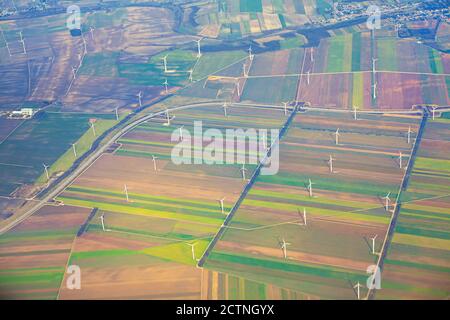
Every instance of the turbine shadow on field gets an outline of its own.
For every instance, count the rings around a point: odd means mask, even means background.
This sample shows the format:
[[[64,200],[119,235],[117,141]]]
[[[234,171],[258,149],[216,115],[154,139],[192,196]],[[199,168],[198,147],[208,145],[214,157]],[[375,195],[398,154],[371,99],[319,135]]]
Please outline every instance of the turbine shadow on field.
[[[365,235],[363,238],[366,243],[367,246],[369,250],[369,253],[373,252],[372,251],[372,250],[369,240]]]

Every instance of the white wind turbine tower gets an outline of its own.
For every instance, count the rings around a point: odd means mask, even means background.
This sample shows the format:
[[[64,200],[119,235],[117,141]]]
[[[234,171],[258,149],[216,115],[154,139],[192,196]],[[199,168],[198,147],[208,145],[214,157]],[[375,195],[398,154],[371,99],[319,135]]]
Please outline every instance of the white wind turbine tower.
[[[399,158],[398,156],[399,162],[399,168],[402,169],[403,167],[402,165],[403,155],[401,151],[399,153]]]
[[[197,43],[197,47],[198,51],[197,58],[200,58],[202,56],[201,49],[201,45],[200,43],[202,39],[198,39],[200,40],[195,40]]]
[[[248,50],[249,56],[250,61],[252,61],[254,57],[254,54],[252,52],[252,47],[250,46]]]
[[[306,208],[303,208],[303,220],[305,227],[307,225],[306,212]]]
[[[435,114],[437,107],[435,106],[430,107],[432,108],[432,119],[434,122],[435,118]]]
[[[224,115],[226,118],[227,116],[227,108],[228,106],[226,100],[223,105]]]
[[[164,60],[163,61],[164,65],[164,72],[166,73],[168,72],[167,65],[167,55],[166,55],[160,59]]]
[[[168,82],[167,78],[166,78],[163,84],[165,87],[165,93],[167,96],[168,92]]]
[[[82,33],[82,37],[84,49],[84,55],[88,54],[87,53],[87,43],[85,38],[83,34]]]
[[[310,72],[308,69],[307,74],[307,84],[310,85]]]
[[[104,219],[104,215],[103,213],[100,217],[102,228],[102,229],[105,233],[106,230],[105,229]]]
[[[50,180],[48,169],[50,167],[48,166],[44,163],[43,162],[43,166],[46,174],[47,180]]]
[[[92,40],[94,41],[95,40],[94,37],[94,29],[91,25],[90,30],[90,32]]]
[[[124,190],[126,197],[126,201],[129,202],[129,198],[127,186],[128,185],[124,184]]]
[[[332,156],[331,154],[329,157],[329,160],[328,161],[330,173],[331,173],[335,172],[333,170],[333,161],[335,160]]]
[[[287,246],[291,244],[286,242],[285,241],[283,237],[281,244],[281,248],[283,251],[284,259],[287,259]]]
[[[94,122],[90,122],[91,127],[93,132],[94,138],[96,136],[95,123]]]
[[[375,255],[376,255],[375,244],[376,238],[379,236],[377,235],[376,235],[372,238],[370,238],[372,242],[372,254]]]
[[[166,111],[166,120],[167,122],[163,124],[166,126],[170,126],[171,124],[171,119],[169,114],[169,110],[167,108]],[[176,116],[172,117],[175,118],[175,117]]]
[[[25,42],[23,38],[22,31],[19,32],[20,38],[20,42],[22,43],[23,49],[23,54],[24,54],[28,53],[26,51],[25,45]]]
[[[308,188],[309,196],[312,197],[313,197],[313,190],[312,185],[313,187],[314,183],[312,183],[311,179],[309,179]]]
[[[357,107],[355,106],[353,106],[354,120],[358,120],[357,117]]]
[[[12,56],[8,43],[5,36],[4,35],[3,29],[0,26],[0,31],[2,35],[4,41],[8,52],[10,57]]]
[[[240,170],[242,174],[242,178],[245,182],[246,178],[246,174],[247,170],[245,167],[245,164],[243,164],[241,169]]]
[[[224,200],[226,199],[225,197],[223,198],[219,200],[218,200],[220,204],[221,212],[222,214],[226,213],[224,211]]]
[[[115,109],[116,121],[119,121],[119,116],[118,111],[119,107],[116,107]]]
[[[267,144],[267,136],[265,132],[262,132],[262,139],[263,149],[266,150],[268,149]]]
[[[313,62],[314,62],[314,49],[312,46],[310,49],[310,61]]]
[[[357,299],[360,300],[360,288],[363,286],[358,282],[353,288],[357,290]]]
[[[411,126],[409,126],[407,136],[407,141],[409,145],[411,142],[411,135],[412,133]]]
[[[139,107],[142,107],[142,100],[143,94],[141,90],[137,95],[138,99]]]
[[[283,102],[284,108],[284,114],[286,117],[287,113],[287,108],[288,102]]]
[[[192,82],[193,82],[193,69],[191,69],[188,71],[189,75],[189,81]]]
[[[383,200],[385,200],[385,210],[388,211],[389,211],[390,204],[391,200],[390,199],[390,193],[391,195],[390,191],[384,198],[383,196]]]
[[[375,76],[376,70],[376,62],[379,60],[376,58],[372,58],[372,71]]]
[[[184,125],[180,127],[179,128],[179,141],[183,141],[183,131]]]
[[[157,157],[153,155],[152,154],[152,158],[154,169],[154,171],[157,172],[157,164],[156,160],[159,158]]]
[[[73,151],[75,158],[77,158],[76,145],[76,143],[73,143],[72,146]]]
[[[195,251],[194,246],[195,248],[196,243],[190,244],[191,243],[186,243],[187,245],[191,247],[192,257],[192,259],[195,261],[196,260],[195,255]]]
[[[339,131],[340,129],[338,128],[334,134],[335,136],[335,144],[338,145],[339,145],[339,139],[340,135]]]
[[[373,91],[373,99],[376,100],[377,98],[377,82],[376,82],[372,85]]]
[[[72,67],[71,70],[72,68],[73,79],[76,79],[77,68],[72,66]]]

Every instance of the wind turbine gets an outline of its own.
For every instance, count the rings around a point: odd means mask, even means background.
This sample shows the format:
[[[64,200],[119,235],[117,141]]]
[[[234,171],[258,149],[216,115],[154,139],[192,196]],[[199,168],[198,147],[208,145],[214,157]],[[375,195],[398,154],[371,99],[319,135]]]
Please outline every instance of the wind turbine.
[[[435,114],[437,107],[435,106],[430,107],[432,108],[432,119],[434,122],[435,118]]]
[[[223,214],[225,213],[224,210],[224,203],[225,197],[219,200],[219,201],[221,209],[221,213]]]
[[[372,58],[372,71],[374,75],[376,72],[376,62],[379,60],[376,58]]]
[[[90,122],[94,137],[96,136],[95,124],[96,123],[92,121]]]
[[[171,119],[169,114],[169,110],[167,108],[166,111],[166,118],[167,122],[163,125],[168,126],[172,125],[171,124]]]
[[[314,62],[314,49],[312,46],[310,49],[310,61],[313,62]]]
[[[167,78],[166,78],[163,84],[165,87],[165,93],[167,96],[168,92],[168,82]]]
[[[262,139],[263,149],[266,150],[268,149],[267,144],[267,136],[265,132],[262,132]]]
[[[352,288],[357,289],[357,299],[360,300],[360,289],[362,286],[359,282]]]
[[[245,182],[246,178],[246,174],[247,170],[245,167],[245,164],[243,164],[241,169],[240,170],[242,173],[242,178]]]
[[[376,235],[372,238],[370,238],[372,242],[372,254],[375,255],[376,255],[375,246],[375,241],[378,236],[379,235]]]
[[[309,86],[310,82],[310,72],[308,69],[307,74],[307,83]]]
[[[339,131],[340,129],[338,128],[334,134],[335,136],[335,144],[338,145],[339,145],[339,139],[340,135]]]
[[[388,211],[389,211],[390,204],[391,200],[390,199],[390,193],[391,195],[390,191],[385,197],[382,198],[385,200],[385,210]]]
[[[284,259],[287,259],[287,246],[291,244],[286,242],[285,241],[283,237],[281,244],[281,248],[283,251]]]
[[[119,121],[119,117],[118,110],[119,107],[116,107],[115,109],[116,121]]]
[[[129,202],[129,198],[128,191],[126,183],[124,186],[124,190],[126,197],[126,201]]]
[[[20,38],[20,42],[22,43],[23,49],[23,54],[24,54],[28,53],[26,51],[25,45],[25,42],[23,38],[22,31],[19,32]]]
[[[160,59],[164,60],[163,61],[164,65],[164,72],[166,73],[168,72],[167,67],[167,55],[166,55]]]
[[[103,213],[100,217],[102,228],[103,231],[107,231],[105,230],[104,219],[104,215]]]
[[[2,35],[4,41],[10,57],[12,56],[8,43],[4,35],[3,29],[1,28],[0,27],[0,31]]]
[[[201,51],[201,47],[200,43],[202,39],[198,39],[200,40],[194,40],[197,42],[197,46],[198,52],[197,56],[199,59],[202,55]]]
[[[77,68],[72,66],[73,79],[76,79],[76,76]]]
[[[373,91],[373,99],[376,100],[377,98],[377,82],[376,82],[372,85]]]
[[[159,158],[157,157],[153,155],[152,154],[152,158],[154,169],[154,171],[157,172],[157,165],[156,160]]]
[[[226,100],[223,105],[224,115],[226,118],[227,116],[227,108],[228,106]]]
[[[193,82],[193,69],[191,69],[188,71],[189,75],[189,81],[192,82]]]
[[[91,25],[90,29],[91,37],[93,41],[95,40],[94,37],[94,29]]]
[[[284,113],[286,117],[287,114],[287,108],[288,102],[283,102],[284,108]]]
[[[312,183],[311,179],[309,179],[308,188],[309,196],[312,197],[313,197],[313,190],[312,185],[315,183]]]
[[[51,180],[49,178],[49,174],[48,169],[49,165],[48,167],[44,162],[43,165],[46,175],[47,179],[47,180]]]
[[[191,247],[192,257],[192,258],[195,262],[196,258],[195,257],[195,252],[194,248],[196,244],[196,243],[191,244],[189,243],[185,243]]]
[[[402,169],[403,165],[402,167],[402,163],[403,155],[401,151],[399,153],[399,168]]]
[[[411,142],[411,132],[412,134],[411,126],[409,126],[407,136],[407,141],[409,145]]]
[[[180,127],[179,128],[179,141],[183,141],[183,131],[184,125]]]
[[[335,160],[332,156],[331,154],[329,157],[329,160],[328,161],[330,173],[333,173],[333,161]]]
[[[72,146],[73,151],[75,158],[77,158],[76,145],[76,143],[73,143]]]
[[[307,225],[306,212],[306,208],[303,208],[303,214],[302,212],[303,217],[303,221],[305,226]]]
[[[141,90],[137,95],[138,99],[139,107],[142,107],[142,100],[143,94]]]
[[[252,61],[254,57],[254,55],[252,53],[252,47],[250,46],[248,50],[249,54],[249,58],[251,62]]]
[[[355,106],[353,106],[354,120],[358,120],[357,117],[357,107]]]

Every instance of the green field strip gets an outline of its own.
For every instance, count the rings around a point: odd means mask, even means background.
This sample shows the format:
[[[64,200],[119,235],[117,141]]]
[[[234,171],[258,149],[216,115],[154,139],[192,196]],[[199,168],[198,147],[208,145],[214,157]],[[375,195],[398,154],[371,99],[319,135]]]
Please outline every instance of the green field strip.
[[[445,71],[441,58],[439,51],[436,50],[431,48],[428,48],[429,56],[429,60],[430,68],[432,73],[442,74],[446,72]]]
[[[79,261],[87,259],[94,259],[101,258],[118,256],[122,257],[124,256],[133,255],[137,253],[137,251],[124,249],[112,249],[110,250],[104,250],[86,251],[72,252],[70,259],[68,264],[71,264],[76,261]]]
[[[444,217],[450,217],[450,213],[448,209],[448,208],[437,207],[423,206],[415,203],[411,204],[412,203],[408,203],[404,205],[404,208],[410,210],[415,210],[429,214],[442,214],[446,216]]]
[[[242,265],[247,265],[253,267],[257,267],[277,271],[308,274],[325,278],[340,279],[348,279],[352,281],[365,281],[366,275],[362,273],[358,274],[354,272],[349,272],[343,269],[339,268],[326,267],[322,266],[305,264],[296,264],[289,262],[282,262],[272,259],[266,259],[258,258],[242,255],[225,253],[216,250],[210,254],[209,260],[219,262],[230,263]]]
[[[328,64],[326,70],[328,72],[350,72],[352,69],[352,34],[346,34],[346,35],[334,37],[329,40],[328,56],[327,60]]]
[[[192,250],[186,241],[179,243],[175,243],[143,249],[141,252],[145,254],[157,257],[164,260],[173,261],[185,264],[192,265],[196,265],[197,261],[192,259]],[[206,240],[199,240],[191,241],[191,243],[195,243],[195,247],[194,252],[196,258],[200,258],[203,254],[207,247],[211,239]]]
[[[215,225],[221,225],[223,221],[220,219],[211,218],[200,216],[182,214],[171,212],[160,211],[139,207],[135,207],[131,204],[125,205],[121,205],[112,203],[104,202],[91,201],[78,199],[74,199],[63,197],[58,197],[58,200],[63,201],[66,205],[70,205],[91,208],[98,208],[101,210],[122,213],[163,218],[177,220],[184,220],[190,222],[195,222],[208,224]]]
[[[112,120],[98,119],[95,124],[96,136],[94,136],[91,129],[89,129],[75,142],[76,146],[77,157],[75,157],[72,146],[59,158],[48,168],[49,175],[59,172],[65,172],[71,167],[73,163],[91,149],[92,145],[97,138],[97,137],[102,135],[106,131],[115,125],[118,121]],[[42,173],[40,177],[36,180],[37,183],[44,183],[47,179],[45,173]]]
[[[361,48],[362,42],[361,37],[361,33],[354,33],[352,36],[352,59],[351,70],[352,72],[361,71]],[[360,75],[362,74],[357,74]]]
[[[446,267],[438,266],[427,263],[427,264],[415,262],[406,261],[402,260],[397,260],[385,259],[385,264],[389,264],[396,265],[413,268],[416,269],[420,269],[434,271],[439,272],[450,273],[450,268]]]
[[[357,209],[368,209],[374,206],[363,202],[359,202],[347,200],[335,199],[326,198],[322,197],[318,198],[311,198],[311,197],[299,194],[293,194],[282,192],[263,190],[254,188],[249,191],[249,196],[255,195],[264,197],[268,199],[292,200],[320,204],[329,204],[346,207],[349,207]]]
[[[73,229],[63,230],[50,230],[28,231],[19,231],[11,232],[1,235],[0,240],[0,244],[8,244],[14,241],[28,241],[36,243],[36,242],[41,242],[45,240],[71,240],[78,230],[78,227],[74,227]]]
[[[395,231],[396,233],[405,234],[424,237],[435,238],[441,239],[450,240],[450,232],[446,231],[441,231],[429,229],[426,229],[422,227],[421,228],[407,227],[403,226],[399,223],[396,227]]]
[[[259,176],[257,181],[265,183],[298,187],[306,189],[306,185],[309,178],[312,178],[315,185],[315,190],[324,190],[342,192],[366,195],[375,196],[380,195],[384,195],[391,190],[391,196],[395,198],[397,194],[393,191],[398,189],[400,187],[395,185],[370,184],[370,185],[364,182],[348,182],[340,180],[337,178],[325,178],[314,176],[313,177],[291,173],[279,173],[278,175],[270,176]]]
[[[429,248],[434,249],[445,250],[450,251],[450,240],[434,238],[404,234],[395,233],[392,240],[393,243],[403,244],[412,246]]]
[[[377,70],[390,71],[398,71],[397,54],[397,39],[383,38],[385,39],[377,39],[376,43],[377,47],[378,59],[379,59],[378,63]]]
[[[196,65],[193,73],[193,77],[194,81],[197,81],[206,77],[206,76],[214,74],[225,68],[234,64],[240,61],[247,56],[247,52],[239,50],[234,51],[218,52],[211,53],[207,53],[203,54]]]
[[[184,205],[160,204],[150,201],[142,201],[144,200],[136,201],[133,197],[128,205],[136,208],[151,209],[157,211],[167,212],[174,211],[180,214],[184,214],[191,215],[209,217],[219,218],[224,217],[218,211],[218,209],[211,211],[207,210],[203,210],[193,207],[184,206]],[[118,203],[115,200],[122,202],[124,197],[117,199],[119,198],[108,196],[103,196],[104,200],[105,201],[97,200],[105,203],[114,204]],[[69,194],[65,194],[64,197],[68,199],[75,200],[90,200],[90,198],[86,198],[74,195]],[[107,201],[105,200],[113,200],[113,202]]]
[[[0,273],[0,286],[14,285],[14,288],[16,288],[20,285],[25,285],[28,290],[30,286],[35,286],[39,284],[43,287],[54,287],[57,289],[64,275],[64,269],[58,272],[37,272],[27,273],[27,270],[17,274],[11,273]]]
[[[0,253],[0,257],[4,257],[21,256],[25,256],[44,255],[54,254],[65,253],[70,253],[70,249],[57,249],[53,250],[35,250],[28,252],[14,252]]]
[[[392,289],[405,291],[411,293],[416,293],[424,295],[429,297],[438,296],[444,297],[448,296],[448,291],[439,289],[422,286],[417,286],[405,284],[404,282],[400,282],[389,280],[384,279],[382,283],[383,289]]]
[[[356,106],[358,110],[364,110],[364,87],[363,74],[359,73],[354,73],[352,76],[353,81],[352,90],[352,106]]]
[[[440,178],[445,178],[450,180],[450,173],[445,173],[441,171],[434,171],[418,169],[413,169],[412,171],[413,175],[426,176],[424,177],[428,176]]]
[[[182,200],[169,197],[161,196],[155,196],[144,194],[132,193],[128,194],[134,199],[142,200],[146,200],[151,202],[167,204],[177,204],[181,206],[189,206],[204,209],[218,210],[218,206],[216,202],[211,201],[210,203],[202,201],[188,200]],[[103,189],[84,187],[73,185],[66,189],[66,191],[81,193],[99,195],[110,196],[118,198],[123,199],[123,192],[108,191]]]
[[[119,148],[115,153],[115,155],[124,156],[134,157],[147,158],[151,158],[151,160],[153,156],[155,156],[160,160],[171,160],[171,155],[163,154],[159,153],[142,151],[138,150],[133,150],[125,148]]]
[[[414,167],[415,169],[433,171],[431,172],[438,171],[444,172],[450,174],[450,160],[445,160],[429,158],[421,157],[417,157],[415,160]]]

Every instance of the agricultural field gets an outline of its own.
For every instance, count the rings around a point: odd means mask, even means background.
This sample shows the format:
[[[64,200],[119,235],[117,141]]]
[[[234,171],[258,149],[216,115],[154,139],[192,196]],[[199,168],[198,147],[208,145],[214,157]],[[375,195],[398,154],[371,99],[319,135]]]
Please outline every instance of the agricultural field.
[[[367,266],[376,263],[376,256],[372,252],[371,238],[377,235],[382,239],[387,230],[393,207],[412,145],[407,143],[406,134],[410,125],[417,133],[419,118],[361,114],[356,121],[351,119],[351,114],[311,112],[298,114],[280,145],[280,171],[275,176],[259,176],[256,183],[242,203],[206,261],[206,269],[241,277],[261,284],[263,293],[272,284],[298,293],[300,297],[311,299],[356,299],[353,287],[357,282],[365,283]],[[283,239],[288,243],[286,260],[280,246]],[[335,145],[334,131],[340,129],[339,145]],[[404,156],[401,170],[397,160],[400,150]],[[388,193],[391,201],[386,212],[384,198]],[[328,161],[331,154],[333,161],[333,174]],[[309,178],[312,183],[312,194],[309,194]],[[380,242],[376,242],[375,250],[380,250]],[[304,219],[303,209],[306,213],[306,223]]]
[[[103,154],[97,161],[56,199],[65,205],[98,210],[87,225],[84,234],[75,241],[70,258],[70,263],[82,267],[84,288],[76,292],[62,289],[60,299],[91,298],[201,298],[201,270],[194,267],[198,261],[193,259],[190,244],[195,244],[195,259],[199,259],[209,243],[224,221],[226,214],[237,200],[245,185],[240,172],[240,165],[222,164],[213,165],[201,164],[189,165],[185,164],[177,165],[171,161],[171,150],[176,143],[169,138],[183,125],[185,137],[193,132],[194,121],[203,120],[203,129],[264,128],[280,128],[285,119],[280,111],[264,110],[239,107],[229,107],[225,118],[221,105],[202,107],[170,113],[173,118],[170,126],[164,125],[166,118],[156,118],[139,126],[119,139],[120,148],[113,153]],[[247,165],[247,177],[251,176],[256,165]],[[224,198],[224,213],[222,213],[219,200]],[[199,159],[193,148],[193,159]],[[103,215],[105,232],[101,223]],[[155,289],[149,292],[148,287]],[[153,156],[157,157],[153,163]]]
[[[73,242],[80,227],[87,218],[91,210],[66,206],[62,207],[47,206],[6,234],[0,237],[0,290],[2,298],[15,299],[56,299],[65,273]]]
[[[377,291],[375,298],[380,299],[426,299],[447,299],[450,293],[449,275],[450,271],[450,247],[449,222],[448,218],[450,205],[449,170],[450,157],[448,151],[450,143],[449,116],[434,120],[429,119],[426,125],[423,138],[414,165],[407,191],[402,193],[401,201],[402,203],[393,238],[384,263],[382,282],[382,290]]]
[[[115,116],[110,116],[90,114],[85,115],[43,112],[32,119],[24,121],[15,131],[10,131],[10,135],[0,143],[0,196],[14,195],[19,196],[29,196],[30,188],[36,182],[45,182],[46,178],[42,177],[44,170],[43,164],[51,167],[49,171],[50,175],[67,170],[75,159],[73,153],[71,143],[78,143],[78,157],[89,149],[95,138],[90,130],[89,118],[99,118],[97,125],[97,134],[101,135],[101,133],[114,124],[116,120],[106,120]],[[1,120],[8,124],[17,125],[17,120]],[[107,119],[101,120],[102,117]]]

